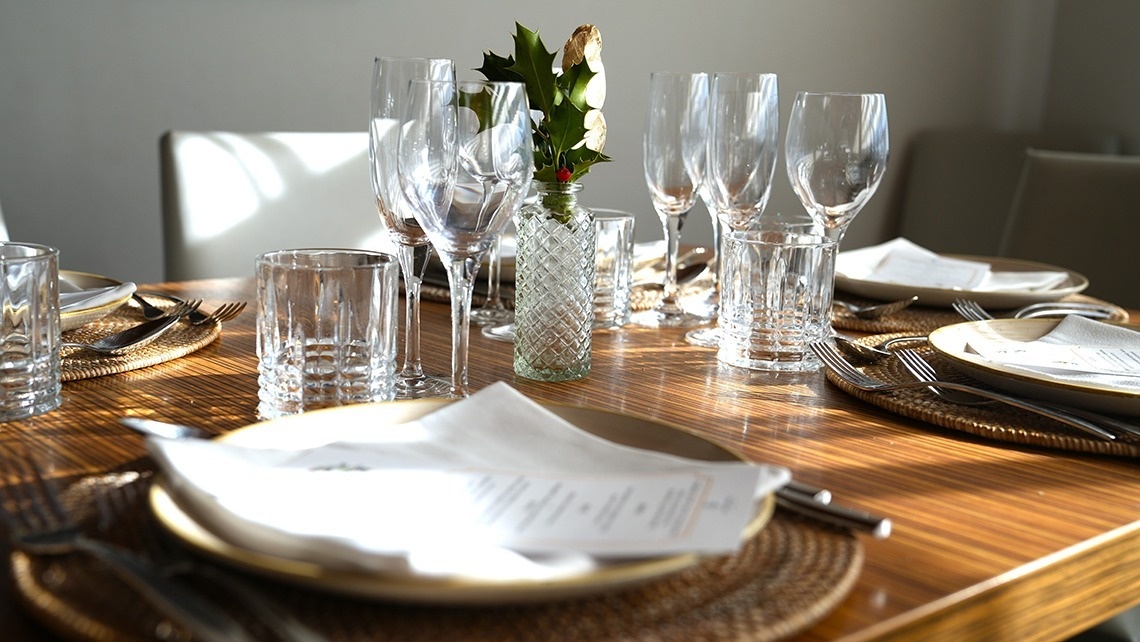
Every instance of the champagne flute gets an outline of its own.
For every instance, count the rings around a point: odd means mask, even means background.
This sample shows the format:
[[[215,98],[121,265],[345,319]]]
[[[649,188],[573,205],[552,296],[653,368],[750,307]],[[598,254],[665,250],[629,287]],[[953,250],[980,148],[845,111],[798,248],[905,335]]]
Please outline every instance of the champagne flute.
[[[644,170],[652,201],[663,226],[666,244],[664,293],[662,299],[653,309],[638,313],[630,319],[633,324],[650,327],[690,327],[705,324],[707,319],[683,310],[677,299],[676,265],[681,230],[685,219],[697,198],[703,176],[706,143],[708,88],[707,75],[703,73],[657,72],[651,74],[646,129],[644,137]]]
[[[481,326],[499,326],[512,322],[514,317],[513,311],[506,308],[501,295],[501,268],[502,238],[501,234],[491,246],[488,257],[488,288],[487,295],[483,304],[480,308],[472,311],[472,321]]]
[[[473,280],[483,257],[520,208],[533,174],[533,152],[526,89],[522,83],[412,81],[407,116],[402,124],[398,154],[401,184],[413,206],[413,212],[447,269],[452,308],[452,376],[450,397],[468,396],[468,347]]]
[[[886,168],[889,154],[889,143],[885,97],[881,94],[799,92],[793,105],[785,145],[787,173],[792,187],[816,225],[822,228],[829,237],[841,240],[848,226],[876,191]]]
[[[779,118],[777,75],[768,73],[733,73],[717,72],[712,78],[709,102],[709,129],[705,179],[702,192],[708,206],[723,227],[732,230],[745,230],[759,222],[769,199],[779,148],[778,127]],[[718,331],[714,328],[691,331],[685,338],[690,343],[711,348],[717,345]]]
[[[426,375],[422,368],[420,342],[420,297],[423,271],[427,265],[431,250],[428,238],[414,218],[400,185],[397,170],[398,125],[406,110],[409,82],[413,79],[454,80],[454,66],[451,60],[439,59],[377,57],[374,63],[372,83],[369,149],[372,184],[381,219],[390,236],[398,245],[397,253],[406,292],[405,303],[405,348],[403,364],[397,376],[396,397],[402,399],[443,396],[448,392],[451,383],[446,377]]]

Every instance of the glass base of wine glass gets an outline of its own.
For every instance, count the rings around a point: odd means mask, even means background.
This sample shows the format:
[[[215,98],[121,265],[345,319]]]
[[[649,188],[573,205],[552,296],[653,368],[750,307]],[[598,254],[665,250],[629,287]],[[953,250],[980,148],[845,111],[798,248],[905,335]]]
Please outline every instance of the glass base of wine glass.
[[[708,318],[679,309],[673,310],[664,310],[655,308],[633,314],[630,321],[631,325],[653,328],[691,328],[705,325],[709,322]]]
[[[720,332],[719,327],[713,326],[695,329],[686,333],[685,340],[687,343],[701,347],[714,348],[719,348]]]
[[[430,398],[442,398],[450,396],[451,386],[450,378],[424,375],[417,377],[401,377],[397,379],[395,386],[396,391],[395,399],[400,400]]]
[[[513,323],[507,323],[502,325],[490,326],[484,326],[481,331],[484,336],[494,340],[511,343],[515,342],[515,327]]]
[[[514,318],[514,312],[504,307],[485,307],[477,309],[471,311],[471,322],[480,326],[499,326],[510,324]]]

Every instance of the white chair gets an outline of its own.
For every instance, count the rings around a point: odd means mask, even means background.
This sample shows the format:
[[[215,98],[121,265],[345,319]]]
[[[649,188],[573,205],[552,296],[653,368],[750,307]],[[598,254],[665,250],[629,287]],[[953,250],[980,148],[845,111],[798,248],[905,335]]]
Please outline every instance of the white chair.
[[[367,132],[318,133],[314,132],[249,133],[168,131],[160,138],[160,160],[162,181],[165,279],[174,280],[253,275],[255,256],[269,250],[302,247],[334,247],[395,251],[382,225],[371,188]]]
[[[1140,235],[1140,156],[1125,156],[1053,152],[1029,150],[1002,241],[999,255],[1051,264],[1080,272],[1090,279],[1087,294],[1127,307],[1140,307],[1140,285],[1130,264]]]

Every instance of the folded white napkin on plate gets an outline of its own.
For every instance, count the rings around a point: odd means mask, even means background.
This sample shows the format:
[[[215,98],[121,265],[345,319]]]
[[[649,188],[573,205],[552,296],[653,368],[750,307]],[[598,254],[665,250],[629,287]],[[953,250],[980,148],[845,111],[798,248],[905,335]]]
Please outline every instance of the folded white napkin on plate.
[[[1092,384],[1140,394],[1140,332],[1074,315],[1063,318],[1049,333],[1033,341],[1014,341],[989,333],[982,333],[969,339],[966,349],[992,362],[1025,370],[1057,380],[1077,383]]]
[[[1069,275],[1059,271],[992,271],[989,263],[944,257],[903,238],[897,238],[879,245],[840,252],[836,260],[836,273],[851,279],[913,286],[926,288],[989,292],[1049,290],[1065,282]]]
[[[134,293],[136,287],[133,282],[126,282],[118,285],[84,289],[78,289],[71,285],[65,289],[64,280],[60,279],[60,312],[74,312],[93,308],[124,299]]]
[[[411,423],[399,425],[336,425],[325,445],[303,450],[258,450],[218,442],[150,440],[147,445],[170,482],[175,499],[201,524],[224,539],[248,549],[329,566],[409,574],[491,579],[548,578],[592,569],[604,559],[654,556],[684,552],[724,553],[737,551],[758,500],[789,481],[786,468],[739,462],[697,461],[615,444],[574,427],[501,382]]]

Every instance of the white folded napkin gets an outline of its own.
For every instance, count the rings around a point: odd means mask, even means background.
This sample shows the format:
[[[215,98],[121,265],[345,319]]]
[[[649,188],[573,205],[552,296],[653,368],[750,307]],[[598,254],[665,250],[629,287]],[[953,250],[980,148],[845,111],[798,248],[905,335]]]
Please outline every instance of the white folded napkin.
[[[782,467],[736,462],[703,462],[617,445],[574,427],[501,382],[411,423],[399,425],[336,425],[326,444],[305,450],[260,450],[214,442],[151,439],[147,446],[170,481],[175,498],[201,524],[224,539],[249,549],[328,566],[401,574],[490,579],[554,578],[595,568],[609,558],[644,557],[683,552],[728,553],[738,549],[757,500],[785,484],[791,475]]]
[[[136,287],[133,282],[126,282],[118,285],[84,289],[79,289],[69,283],[66,290],[64,285],[65,281],[61,278],[59,299],[61,312],[74,312],[98,307],[113,302],[122,300],[134,293]]]
[[[982,332],[968,341],[965,349],[989,361],[1039,374],[1061,381],[1095,385],[1140,394],[1140,332],[1074,315],[1063,318],[1049,333],[1033,341],[1014,341],[992,333]]]
[[[992,271],[989,263],[944,257],[903,238],[897,238],[879,245],[840,252],[836,260],[836,273],[852,279],[928,288],[984,292],[1049,290],[1065,282],[1069,273],[1057,271]]]

